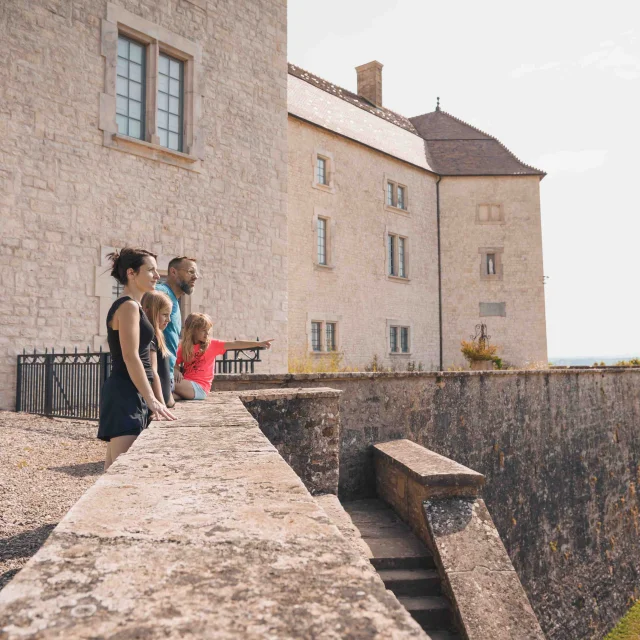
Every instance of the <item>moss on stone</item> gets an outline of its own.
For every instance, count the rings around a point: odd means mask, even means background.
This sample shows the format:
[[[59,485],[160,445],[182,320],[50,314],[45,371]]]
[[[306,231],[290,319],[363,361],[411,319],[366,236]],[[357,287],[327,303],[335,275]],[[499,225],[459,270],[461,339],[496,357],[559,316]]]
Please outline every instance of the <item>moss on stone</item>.
[[[606,636],[604,640],[637,640],[640,636],[640,599],[631,608],[627,613],[611,632]]]

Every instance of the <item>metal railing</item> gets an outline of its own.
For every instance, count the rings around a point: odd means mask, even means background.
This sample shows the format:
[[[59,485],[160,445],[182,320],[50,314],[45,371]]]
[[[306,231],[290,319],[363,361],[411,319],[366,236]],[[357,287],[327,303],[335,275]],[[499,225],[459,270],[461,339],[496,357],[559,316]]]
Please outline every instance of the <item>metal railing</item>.
[[[111,354],[107,352],[90,352],[88,348],[86,352],[68,352],[55,353],[53,349],[42,353],[25,353],[17,356],[16,411],[55,417],[98,420],[102,386],[111,371]],[[231,350],[216,362],[216,373],[254,373],[255,362],[260,362],[260,349]]]

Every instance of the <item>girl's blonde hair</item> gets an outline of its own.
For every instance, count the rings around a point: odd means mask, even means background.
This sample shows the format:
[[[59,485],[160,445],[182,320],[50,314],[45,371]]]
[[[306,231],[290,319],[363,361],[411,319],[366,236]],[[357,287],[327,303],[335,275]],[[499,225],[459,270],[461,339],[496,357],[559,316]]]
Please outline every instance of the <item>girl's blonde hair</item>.
[[[153,326],[159,350],[163,357],[167,357],[169,353],[164,336],[163,331],[160,329],[161,313],[171,313],[172,309],[172,303],[167,295],[159,291],[152,291],[144,294],[141,301],[142,308]]]
[[[213,325],[211,318],[207,315],[202,313],[191,313],[186,319],[183,332],[182,347],[182,355],[184,362],[188,362],[193,358],[194,352],[194,346],[197,342],[194,337],[196,331],[205,329],[207,333],[205,342],[201,344],[199,354],[202,355],[209,347],[211,339],[209,333]]]

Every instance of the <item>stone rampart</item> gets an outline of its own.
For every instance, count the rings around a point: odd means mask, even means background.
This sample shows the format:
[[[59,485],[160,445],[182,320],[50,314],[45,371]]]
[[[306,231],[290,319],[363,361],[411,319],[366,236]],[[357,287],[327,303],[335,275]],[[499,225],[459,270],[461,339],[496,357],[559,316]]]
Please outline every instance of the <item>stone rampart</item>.
[[[7,640],[34,638],[45,639],[134,638],[179,640],[201,638],[379,638],[406,639],[427,637],[384,585],[358,547],[341,535],[292,470],[265,437],[235,394],[220,394],[200,403],[181,404],[176,410],[181,419],[175,423],[156,423],[139,437],[129,452],[121,457],[72,508],[26,567],[0,592],[0,637]]]
[[[378,373],[316,374],[285,376],[221,376],[215,384],[218,389],[265,387],[303,387],[320,385],[343,390],[340,402],[341,425],[340,495],[344,498],[369,496],[375,487],[371,444],[404,437],[482,473],[486,478],[484,498],[511,559],[547,636],[554,640],[600,638],[619,619],[637,593],[640,570],[640,502],[636,492],[640,474],[640,370],[588,370],[516,371],[479,373]]]

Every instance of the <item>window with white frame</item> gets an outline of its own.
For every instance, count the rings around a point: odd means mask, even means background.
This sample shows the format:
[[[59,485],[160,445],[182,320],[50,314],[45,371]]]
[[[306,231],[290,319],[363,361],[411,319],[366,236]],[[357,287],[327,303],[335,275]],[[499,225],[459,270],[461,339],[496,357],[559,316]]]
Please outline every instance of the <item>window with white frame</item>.
[[[322,352],[322,322],[317,322],[313,321],[315,322],[311,322],[311,347],[312,351],[317,352]]]
[[[403,210],[407,210],[407,190],[406,186],[397,183],[393,181],[387,181],[386,190],[386,206]]]
[[[408,278],[407,239],[396,234],[387,234],[387,272],[389,276],[403,278]]]
[[[390,352],[393,354],[397,354],[402,353],[406,354],[410,352],[409,335],[409,327],[392,325],[388,328],[390,332],[389,337]]]
[[[100,96],[100,110],[99,127],[104,133],[103,144],[141,156],[198,171],[204,154],[203,139],[196,116],[200,112],[201,92],[198,88],[202,53],[200,45],[130,12],[108,1],[107,18],[102,21],[101,51],[106,63],[104,92]]]
[[[325,327],[326,339],[326,352],[332,352],[336,351],[336,323],[331,322],[327,322]]]
[[[317,320],[311,322],[311,334],[310,339],[312,352],[319,353],[333,352],[337,350],[337,322],[333,321],[323,321]]]
[[[327,248],[327,219],[322,217],[317,217],[317,261],[319,265],[328,266],[327,257],[328,253]]]
[[[321,156],[317,156],[316,161],[316,182],[321,185],[328,185],[327,164],[327,159]]]

